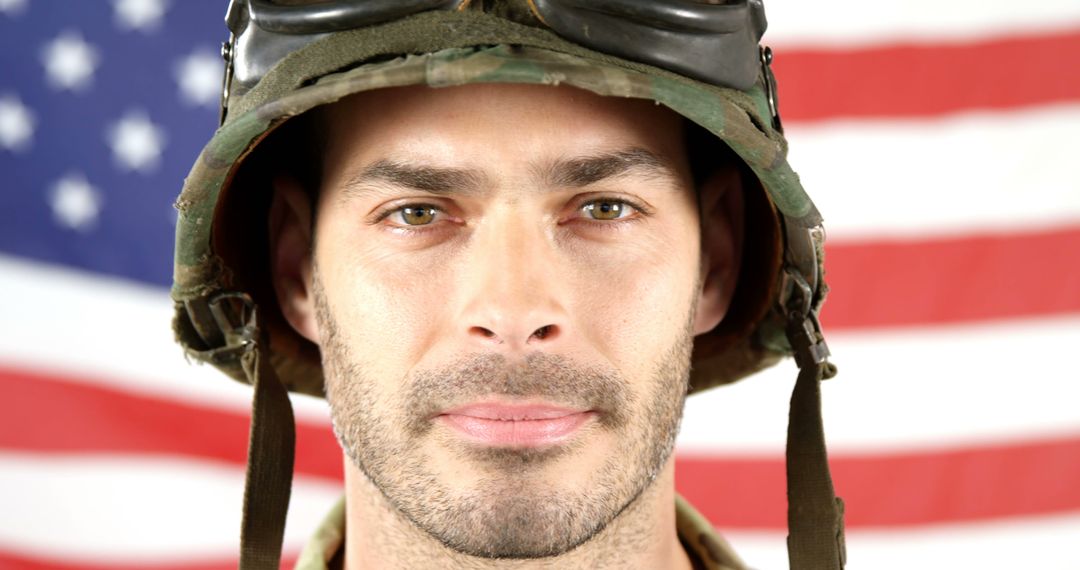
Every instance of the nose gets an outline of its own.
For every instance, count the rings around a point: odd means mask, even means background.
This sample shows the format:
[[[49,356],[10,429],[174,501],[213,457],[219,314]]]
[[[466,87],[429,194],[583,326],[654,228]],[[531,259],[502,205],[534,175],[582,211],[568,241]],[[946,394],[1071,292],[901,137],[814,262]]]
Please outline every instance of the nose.
[[[561,292],[565,285],[558,278],[557,258],[540,230],[528,231],[522,229],[521,224],[500,224],[492,220],[491,226],[474,233],[468,257],[470,263],[464,268],[465,294],[462,314],[457,325],[474,348],[510,352],[543,347],[550,348],[567,333],[567,314]]]

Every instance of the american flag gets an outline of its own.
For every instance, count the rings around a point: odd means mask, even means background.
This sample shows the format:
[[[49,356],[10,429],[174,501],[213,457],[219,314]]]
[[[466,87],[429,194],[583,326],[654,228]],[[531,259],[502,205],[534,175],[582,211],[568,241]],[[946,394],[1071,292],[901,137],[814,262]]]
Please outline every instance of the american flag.
[[[823,319],[840,375],[824,385],[824,410],[836,487],[847,503],[849,568],[1080,568],[1080,217],[1080,1],[1048,0],[1024,4],[994,0],[836,0],[827,3],[768,0],[769,32],[793,164],[827,219],[827,277],[833,288]],[[194,158],[216,126],[224,2],[164,0],[0,0],[0,568],[58,569],[138,568],[191,570],[235,567],[250,391],[207,368],[188,365],[171,339],[169,296],[174,215],[171,205]],[[677,487],[711,519],[755,568],[786,568],[783,463],[787,398],[796,374],[790,362],[742,383],[690,398],[678,450]],[[298,440],[297,474],[285,543],[290,561],[341,491],[341,460],[322,401],[297,396]]]

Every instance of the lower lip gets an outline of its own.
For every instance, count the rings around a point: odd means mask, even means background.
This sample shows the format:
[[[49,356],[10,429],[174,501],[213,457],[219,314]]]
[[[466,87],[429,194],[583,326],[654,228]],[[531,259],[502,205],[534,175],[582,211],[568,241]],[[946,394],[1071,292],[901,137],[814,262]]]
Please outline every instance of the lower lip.
[[[454,414],[446,414],[438,416],[444,423],[475,443],[496,447],[511,447],[526,448],[550,446],[564,442],[569,439],[588,421],[594,416],[595,412],[579,412],[555,418],[519,420],[501,420]]]

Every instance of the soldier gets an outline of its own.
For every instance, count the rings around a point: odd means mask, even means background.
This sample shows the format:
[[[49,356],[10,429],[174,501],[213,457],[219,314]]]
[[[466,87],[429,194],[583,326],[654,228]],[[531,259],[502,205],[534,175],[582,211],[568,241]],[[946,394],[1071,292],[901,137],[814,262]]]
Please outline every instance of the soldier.
[[[231,1],[221,126],[195,164],[180,196],[175,272],[176,334],[187,353],[255,387],[240,559],[241,568],[277,568],[291,483],[294,427],[287,391],[325,396],[346,461],[345,496],[300,556],[301,568],[745,568],[705,519],[675,494],[672,450],[686,395],[745,377],[793,353],[801,370],[793,395],[788,445],[790,557],[792,568],[840,568],[843,564],[842,504],[833,496],[820,422],[819,381],[834,374],[816,318],[824,295],[820,217],[787,162],[768,50],[758,45],[766,25],[761,0],[714,2],[608,0],[457,1]]]

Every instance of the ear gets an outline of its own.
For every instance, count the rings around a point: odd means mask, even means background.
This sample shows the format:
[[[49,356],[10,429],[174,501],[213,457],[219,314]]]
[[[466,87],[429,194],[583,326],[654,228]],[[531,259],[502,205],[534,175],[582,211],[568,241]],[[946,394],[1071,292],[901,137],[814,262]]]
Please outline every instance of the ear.
[[[741,169],[731,166],[715,171],[699,190],[702,234],[701,253],[701,287],[694,324],[694,335],[707,333],[717,326],[727,313],[738,279],[741,262],[744,228],[744,211]]]
[[[311,200],[296,180],[286,176],[278,176],[273,182],[274,191],[269,216],[269,232],[271,273],[276,296],[283,316],[300,335],[317,344],[319,336],[312,293],[312,273],[313,237]]]

